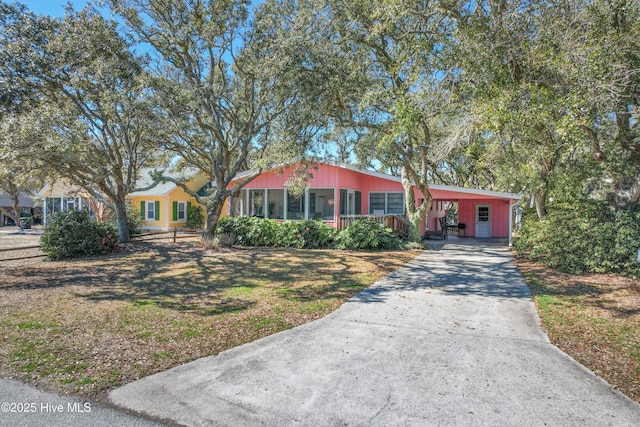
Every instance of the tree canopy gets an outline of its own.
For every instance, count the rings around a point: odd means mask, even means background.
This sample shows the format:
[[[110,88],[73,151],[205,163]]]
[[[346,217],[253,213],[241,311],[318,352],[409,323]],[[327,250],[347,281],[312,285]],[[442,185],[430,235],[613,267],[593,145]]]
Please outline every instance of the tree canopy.
[[[634,209],[640,200],[640,5],[634,0],[389,0],[319,1],[269,0],[253,6],[247,1],[105,0],[118,21],[109,20],[90,7],[79,12],[70,9],[63,19],[32,15],[23,5],[0,3],[0,61],[0,116],[3,132],[3,160],[23,159],[70,179],[109,204],[120,215],[126,195],[133,191],[141,167],[158,161],[159,154],[167,153],[176,167],[204,174],[213,185],[205,196],[185,186],[189,176],[178,179],[157,173],[156,179],[173,180],[207,208],[206,236],[212,237],[225,201],[266,168],[297,160],[315,150],[318,142],[329,140],[340,159],[400,174],[405,189],[406,212],[413,225],[413,239],[430,206],[429,183],[436,182],[526,193],[542,218],[550,201],[590,197],[604,201],[615,211]],[[414,202],[413,186],[425,195],[424,204]]]
[[[318,92],[317,77],[306,63],[308,49],[304,37],[290,37],[290,33],[304,34],[304,22],[298,22],[293,2],[264,2],[251,15],[247,1],[235,0],[201,2],[128,0],[112,0],[107,3],[124,19],[127,28],[140,40],[152,48],[153,89],[161,112],[164,125],[162,143],[164,148],[178,155],[182,165],[194,167],[214,184],[205,197],[187,186],[188,176],[178,179],[168,177],[206,207],[205,240],[212,237],[226,199],[235,194],[266,167],[296,159],[305,153],[323,120],[309,118],[313,106],[311,101]],[[250,173],[237,180],[240,173],[249,169]]]
[[[88,8],[78,12],[68,10],[64,18],[57,19],[26,13],[19,7],[2,9],[6,14],[3,20],[9,23],[2,39],[4,67],[14,71],[10,85],[17,88],[14,93],[33,94],[30,111],[8,111],[2,121],[6,123],[14,120],[13,132],[3,139],[3,155],[23,164],[31,163],[34,168],[44,169],[53,177],[60,177],[84,189],[93,197],[106,203],[116,213],[120,240],[126,243],[130,239],[126,221],[126,196],[135,190],[142,167],[153,164],[158,160],[157,141],[159,119],[151,101],[144,63],[132,53],[130,46],[119,32],[115,21],[108,21],[95,11]],[[15,95],[10,109],[16,110],[26,101]]]

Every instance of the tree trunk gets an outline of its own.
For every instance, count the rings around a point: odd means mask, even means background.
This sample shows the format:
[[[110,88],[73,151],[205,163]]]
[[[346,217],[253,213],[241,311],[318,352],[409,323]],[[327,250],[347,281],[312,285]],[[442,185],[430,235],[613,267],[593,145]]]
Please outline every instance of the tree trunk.
[[[17,195],[18,194],[14,195],[11,195],[12,208],[14,212],[15,218],[14,216],[14,221],[17,226],[21,228],[22,224],[20,217],[19,204],[19,199]]]
[[[420,227],[425,217],[424,213],[425,209],[419,208],[413,213],[408,215],[408,218],[410,222],[411,226],[410,226],[408,239],[413,242],[421,242],[422,237],[420,233]]]
[[[615,183],[615,190],[606,195],[606,199],[608,203],[613,211],[632,210],[636,208],[640,201],[640,177],[637,176],[629,179],[622,183]]]
[[[20,224],[19,219],[19,217],[16,217],[15,212],[13,212],[8,208],[0,208],[0,210],[1,212],[12,220],[14,221],[14,223],[19,225]]]
[[[425,196],[425,202],[419,206],[416,206],[415,198],[414,187],[407,175],[406,169],[403,167],[401,171],[401,179],[405,194],[405,204],[408,218],[411,225],[409,229],[409,241],[421,243],[420,226],[432,204],[432,198],[428,190],[428,186],[421,186],[420,190]]]
[[[547,212],[546,207],[546,199],[547,191],[543,189],[538,189],[534,194],[534,200],[537,213],[539,219],[543,219]]]
[[[205,223],[203,236],[202,240],[206,243],[212,242],[215,235],[216,228],[221,216],[224,204],[224,199],[221,200],[217,198],[214,198],[213,202],[207,206],[207,217]]]
[[[541,187],[534,192],[534,200],[538,217],[541,219],[545,217],[547,213],[546,208],[546,201],[548,193],[550,177],[551,173],[555,167],[556,163],[553,158],[543,157],[541,160],[541,167],[539,174],[540,181],[542,182]]]
[[[130,236],[127,219],[126,201],[122,200],[117,202],[115,206],[116,219],[118,231],[119,239],[120,243],[126,243],[130,242]]]

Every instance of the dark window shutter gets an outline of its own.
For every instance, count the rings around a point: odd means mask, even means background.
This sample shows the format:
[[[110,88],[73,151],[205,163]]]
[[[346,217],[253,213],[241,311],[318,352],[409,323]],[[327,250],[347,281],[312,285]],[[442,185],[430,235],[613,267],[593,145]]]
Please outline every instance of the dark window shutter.
[[[141,220],[145,220],[146,218],[146,203],[145,201],[141,201],[140,204],[140,216]]]
[[[359,191],[355,191],[355,213],[356,215],[360,215],[362,211],[362,201],[361,192]]]
[[[155,201],[155,220],[159,220],[160,218],[160,203],[159,201]]]
[[[173,201],[172,204],[172,217],[173,221],[176,221],[178,218],[178,203],[177,201]]]

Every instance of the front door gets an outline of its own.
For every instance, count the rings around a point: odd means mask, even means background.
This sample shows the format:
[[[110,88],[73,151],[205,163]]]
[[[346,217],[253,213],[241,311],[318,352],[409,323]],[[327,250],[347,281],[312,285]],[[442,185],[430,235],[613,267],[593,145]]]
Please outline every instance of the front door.
[[[490,206],[486,205],[478,205],[476,208],[476,224],[475,237],[480,238],[487,238],[491,237],[490,214]]]

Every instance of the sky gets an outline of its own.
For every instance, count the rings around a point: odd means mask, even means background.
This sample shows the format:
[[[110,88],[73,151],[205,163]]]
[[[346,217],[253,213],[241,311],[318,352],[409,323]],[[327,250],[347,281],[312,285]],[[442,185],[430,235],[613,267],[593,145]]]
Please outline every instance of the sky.
[[[44,14],[52,16],[64,16],[64,7],[68,1],[66,0],[16,0],[20,3],[24,4],[32,11],[39,14]],[[70,0],[75,10],[81,9],[85,5],[87,4],[87,0]],[[10,4],[13,1],[9,1]]]
[[[88,0],[16,0],[20,3],[24,4],[32,11],[38,14],[43,14],[60,17],[64,15],[64,6],[70,1],[72,4],[75,10],[79,10],[87,4]],[[261,1],[252,1],[252,4],[257,4]],[[8,2],[12,4],[13,0],[10,0]]]

